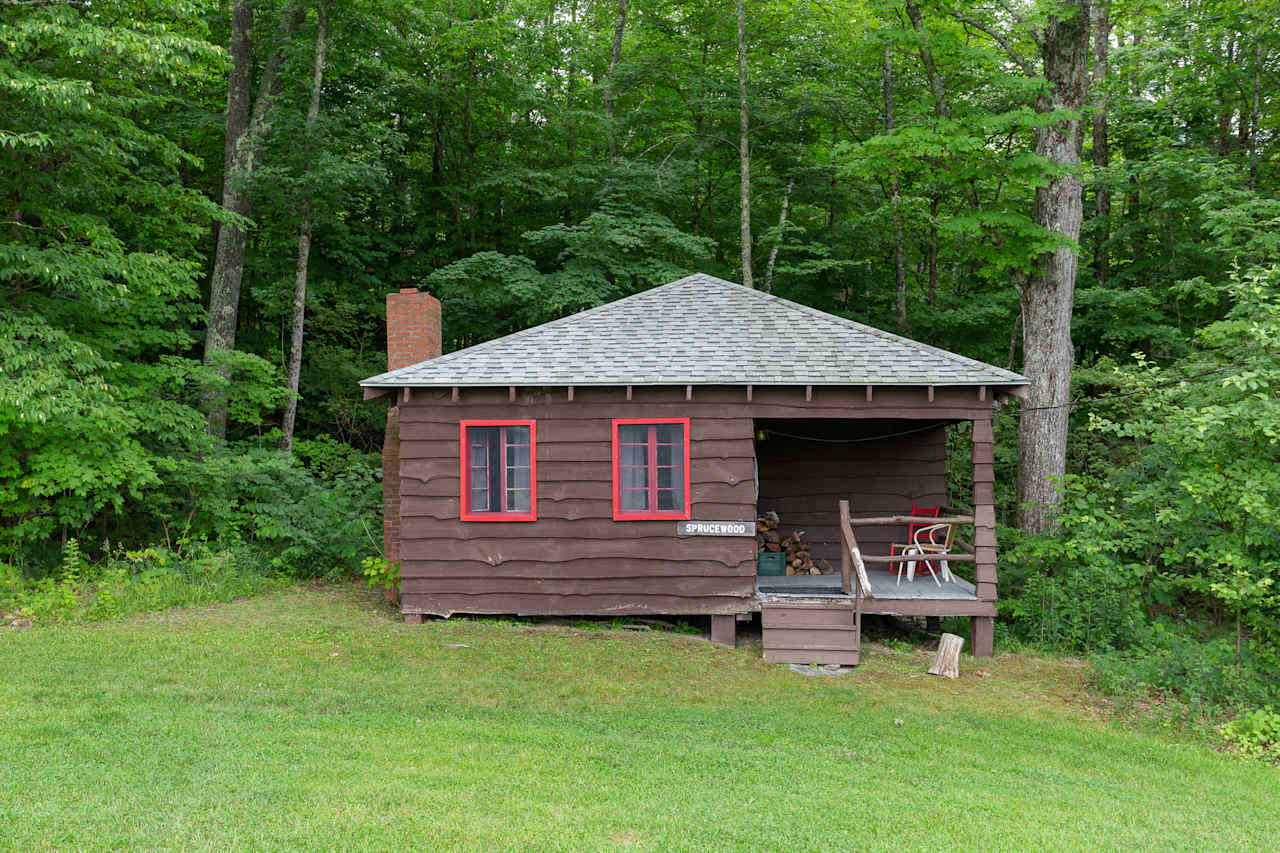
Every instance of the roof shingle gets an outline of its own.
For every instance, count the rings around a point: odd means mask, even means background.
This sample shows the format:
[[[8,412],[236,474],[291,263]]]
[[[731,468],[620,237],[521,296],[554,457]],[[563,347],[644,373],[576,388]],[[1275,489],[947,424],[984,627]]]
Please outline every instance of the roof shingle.
[[[623,299],[433,359],[363,380],[364,387],[749,384],[770,385],[1025,385],[1028,380],[1015,373],[704,274],[695,274]]]

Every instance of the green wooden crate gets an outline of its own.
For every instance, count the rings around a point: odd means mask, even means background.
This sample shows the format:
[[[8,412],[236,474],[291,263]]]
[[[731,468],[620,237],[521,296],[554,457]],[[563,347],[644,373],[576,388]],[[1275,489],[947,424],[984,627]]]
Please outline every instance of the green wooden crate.
[[[786,560],[784,552],[758,552],[757,572],[758,576],[782,576],[786,574]]]

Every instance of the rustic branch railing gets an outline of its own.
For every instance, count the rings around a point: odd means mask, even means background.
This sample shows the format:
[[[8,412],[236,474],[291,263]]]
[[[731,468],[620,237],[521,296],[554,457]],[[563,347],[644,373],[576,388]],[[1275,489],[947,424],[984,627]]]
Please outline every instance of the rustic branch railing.
[[[856,597],[859,601],[862,597],[874,597],[870,587],[870,582],[864,561],[853,532],[849,509],[849,502],[842,499],[839,503],[841,535],[843,541],[842,556],[842,592],[847,595],[855,593],[852,583],[850,567],[851,560],[856,571],[857,591]]]
[[[851,522],[859,526],[868,525],[924,524],[974,524],[974,515],[927,516],[895,515],[883,517],[860,517],[856,519],[851,519]]]
[[[845,546],[842,550],[842,580],[844,594],[851,594],[849,567],[849,557],[851,553],[859,571],[859,583],[867,590],[864,594],[871,598],[865,564],[891,564],[927,561],[976,562],[976,557],[973,546],[954,541],[953,546],[959,545],[962,550],[942,553],[885,555],[863,555],[858,549],[853,529],[855,525],[861,526],[908,525],[914,524],[927,525],[941,524],[974,525],[975,517],[971,514],[958,514],[946,516],[920,516],[904,515],[850,518],[848,500],[841,500],[839,504],[840,512],[841,534]]]

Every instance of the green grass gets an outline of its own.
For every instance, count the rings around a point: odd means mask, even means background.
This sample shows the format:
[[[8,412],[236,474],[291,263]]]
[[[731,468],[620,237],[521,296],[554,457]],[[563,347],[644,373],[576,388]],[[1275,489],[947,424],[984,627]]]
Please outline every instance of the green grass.
[[[1280,772],[1190,744],[1171,742],[1101,718],[1078,664],[1011,655],[980,662],[963,658],[961,678],[953,683],[923,674],[924,653],[871,648],[865,665],[846,678],[804,677],[759,661],[758,649],[719,650],[697,637],[452,620],[406,627],[364,590],[294,589],[225,605],[137,617],[124,622],[0,631],[0,845],[26,850],[43,848],[528,849],[774,850],[1273,849],[1280,832]]]

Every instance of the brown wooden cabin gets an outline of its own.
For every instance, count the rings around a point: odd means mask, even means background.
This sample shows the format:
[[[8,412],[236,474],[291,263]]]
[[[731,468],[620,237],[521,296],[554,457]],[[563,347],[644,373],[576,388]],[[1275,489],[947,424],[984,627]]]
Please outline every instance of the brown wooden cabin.
[[[706,275],[694,275],[609,304],[440,357],[440,302],[409,289],[388,297],[389,372],[363,381],[366,398],[383,397],[391,403],[384,454],[385,556],[400,563],[400,606],[408,622],[452,614],[710,615],[713,641],[733,644],[736,620],[762,611],[766,659],[788,662],[858,662],[861,613],[972,617],[972,652],[989,656],[997,602],[991,416],[1001,399],[1022,394],[1027,381],[1017,374]],[[946,427],[973,422],[973,508],[943,511],[962,526],[949,563],[958,578],[939,586],[924,572],[897,584],[889,544],[905,540],[910,507],[948,505]],[[757,577],[756,517],[769,509],[778,512],[784,529],[805,529],[816,562],[832,567],[823,576]],[[689,530],[686,522],[739,522]]]

